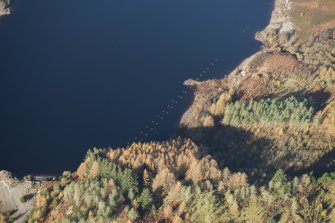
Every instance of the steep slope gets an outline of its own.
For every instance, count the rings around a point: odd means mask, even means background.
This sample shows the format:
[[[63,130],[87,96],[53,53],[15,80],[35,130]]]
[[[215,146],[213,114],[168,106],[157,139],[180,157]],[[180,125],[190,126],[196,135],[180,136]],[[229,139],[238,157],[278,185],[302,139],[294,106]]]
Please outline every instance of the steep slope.
[[[183,134],[198,143],[207,147],[209,151],[222,166],[227,166],[237,171],[245,171],[252,175],[256,174],[257,178],[276,169],[281,168],[292,173],[298,173],[312,170],[321,172],[327,169],[334,169],[334,164],[332,155],[335,144],[335,36],[335,2],[330,0],[277,0],[270,23],[263,31],[256,34],[256,38],[265,44],[263,49],[247,59],[231,73],[219,80],[211,80],[203,82],[195,82],[189,79],[186,83],[195,87],[195,96],[194,103],[184,115],[181,121],[181,125],[184,129]],[[306,121],[302,113],[310,111],[310,117]],[[289,102],[291,98],[291,104],[286,106],[286,111],[282,106]],[[261,108],[265,112],[261,114],[257,110]],[[305,111],[300,106],[306,106]]]
[[[31,214],[28,222],[167,222],[180,223],[184,222],[207,223],[238,222],[250,222],[254,223],[275,222],[331,222],[335,221],[334,196],[335,174],[327,174],[317,180],[310,176],[306,175],[289,180],[282,171],[277,171],[268,184],[261,187],[248,183],[246,174],[240,173],[232,173],[226,168],[221,170],[213,158],[205,154],[192,141],[179,139],[158,143],[132,144],[129,148],[109,149],[104,149],[89,151],[84,161],[74,174],[64,173],[61,182],[55,182],[44,188],[37,196],[37,207]]]

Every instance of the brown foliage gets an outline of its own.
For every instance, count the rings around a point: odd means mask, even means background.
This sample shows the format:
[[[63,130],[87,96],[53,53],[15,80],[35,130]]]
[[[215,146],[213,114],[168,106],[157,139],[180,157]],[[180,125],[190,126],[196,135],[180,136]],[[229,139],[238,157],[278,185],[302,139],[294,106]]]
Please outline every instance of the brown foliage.
[[[86,159],[84,163],[83,161],[78,168],[76,172],[77,175],[79,179],[84,179],[86,177],[87,169],[87,162]]]
[[[154,192],[161,194],[165,194],[166,195],[173,187],[176,182],[176,179],[174,174],[167,168],[166,168],[159,172],[153,180],[152,184],[152,188]]]
[[[90,172],[90,176],[94,178],[98,176],[100,171],[99,168],[99,163],[96,161],[94,161],[91,168]]]

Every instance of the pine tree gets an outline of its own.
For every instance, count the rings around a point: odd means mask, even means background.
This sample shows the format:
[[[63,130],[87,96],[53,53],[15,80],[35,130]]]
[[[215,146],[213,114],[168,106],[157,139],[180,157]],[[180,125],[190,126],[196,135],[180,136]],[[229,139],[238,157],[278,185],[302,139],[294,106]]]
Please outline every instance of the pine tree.
[[[141,207],[145,210],[150,210],[151,206],[152,208],[153,202],[153,198],[151,193],[146,187],[142,192],[139,198],[139,203],[140,201]]]
[[[139,216],[139,215],[136,209],[135,208],[131,208],[128,213],[128,216],[131,221],[132,221],[136,220]]]

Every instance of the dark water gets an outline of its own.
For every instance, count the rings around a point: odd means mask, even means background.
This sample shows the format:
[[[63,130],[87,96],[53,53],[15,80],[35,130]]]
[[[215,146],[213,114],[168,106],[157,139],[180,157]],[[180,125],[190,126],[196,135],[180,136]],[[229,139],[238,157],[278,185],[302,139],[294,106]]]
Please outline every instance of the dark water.
[[[193,75],[198,74],[216,58],[220,59],[206,78],[220,77],[232,69],[243,59],[259,49],[260,44],[254,40],[254,33],[264,27],[268,22],[272,6],[272,0],[168,0],[102,0],[98,1],[86,0],[60,0],[56,1],[34,0],[15,0],[12,16],[0,19],[0,169],[6,169],[20,174],[31,173],[59,173],[66,169],[74,170],[82,160],[87,149],[94,147],[123,146],[137,135],[158,114],[184,89],[182,82]],[[160,140],[169,138],[174,131],[183,112],[192,101],[189,93],[179,101],[164,119],[159,121],[159,128],[152,131],[151,139]]]

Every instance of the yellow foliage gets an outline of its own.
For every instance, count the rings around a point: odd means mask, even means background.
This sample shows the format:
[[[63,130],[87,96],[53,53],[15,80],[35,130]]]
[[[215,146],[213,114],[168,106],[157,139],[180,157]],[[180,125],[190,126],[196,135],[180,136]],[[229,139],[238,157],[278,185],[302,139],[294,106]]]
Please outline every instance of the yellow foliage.
[[[0,214],[0,223],[5,223],[6,221],[5,217],[1,212]]]
[[[152,187],[153,191],[158,192],[160,191],[157,191],[161,189],[163,190],[162,193],[165,194],[172,189],[175,183],[176,183],[176,179],[174,174],[167,168],[166,168],[157,174],[152,183]]]
[[[241,173],[239,172],[234,174],[233,174],[230,176],[227,184],[230,189],[234,189],[233,190],[247,185],[247,175],[245,173]]]
[[[222,93],[217,101],[210,106],[210,112],[214,115],[222,115],[224,113],[226,104],[232,100],[232,92],[225,92],[223,93]]]
[[[90,176],[94,178],[98,176],[100,172],[99,167],[99,163],[96,161],[94,161],[91,168],[90,172]]]
[[[230,214],[231,214],[235,217],[237,217],[239,214],[239,207],[236,201],[234,201],[232,205],[229,206],[229,210]]]
[[[204,123],[203,121],[203,126],[206,127],[213,127],[214,125],[214,120],[212,116],[208,115],[205,117]]]
[[[151,177],[148,171],[146,170],[148,169],[144,169],[143,174],[143,182],[146,187],[150,187],[151,181]]]
[[[182,223],[185,222],[181,219],[182,218],[176,215],[174,215],[172,219],[172,223]]]
[[[172,216],[173,212],[172,207],[168,205],[164,207],[163,210],[163,214],[166,219],[168,219]]]
[[[241,214],[244,221],[244,222],[249,223],[264,223],[265,221],[265,215],[264,208],[262,204],[256,201],[251,201],[247,208],[245,208]]]
[[[38,208],[41,207],[45,207],[47,204],[47,198],[41,195],[42,194],[37,194],[36,199],[36,205]]]
[[[85,161],[86,162],[82,162],[78,168],[76,172],[78,177],[80,178],[78,179],[84,179],[86,177],[87,167],[87,162]]]

